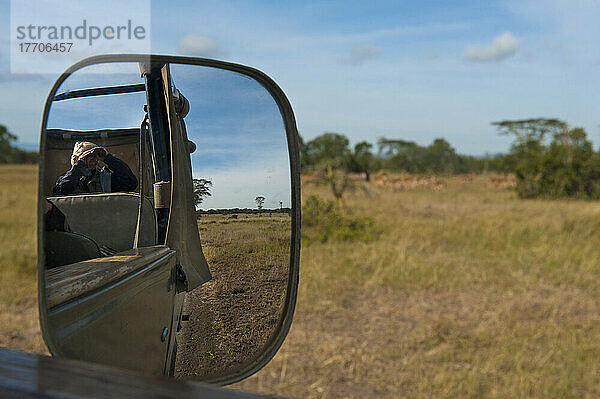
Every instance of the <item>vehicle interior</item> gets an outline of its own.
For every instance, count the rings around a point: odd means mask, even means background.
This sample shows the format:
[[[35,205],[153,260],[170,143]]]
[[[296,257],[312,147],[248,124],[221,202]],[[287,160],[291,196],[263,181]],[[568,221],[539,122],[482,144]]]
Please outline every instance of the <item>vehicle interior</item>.
[[[74,144],[79,141],[90,141],[103,147],[129,165],[136,178],[140,181],[139,128],[126,129],[91,132],[48,129],[44,162],[45,168],[44,194],[47,200],[59,209],[65,216],[71,231],[55,231],[46,233],[45,248],[47,258],[46,267],[49,269],[84,260],[101,257],[101,248],[111,249],[115,252],[125,251],[133,248],[138,222],[138,211],[140,207],[140,187],[144,190],[140,225],[139,246],[148,246],[156,244],[156,217],[154,211],[153,198],[149,190],[152,186],[152,177],[151,162],[145,164],[144,183],[138,186],[137,192],[95,193],[56,196],[51,193],[57,179],[71,167],[70,159]],[[151,160],[151,155],[147,145],[144,159]]]
[[[45,144],[42,166],[44,170],[42,188],[46,209],[59,214],[65,220],[64,228],[49,228],[49,224],[45,222],[43,242],[47,285],[54,288],[48,290],[48,304],[58,306],[64,298],[62,286],[70,291],[69,297],[90,293],[90,286],[81,283],[75,290],[70,279],[61,277],[68,271],[72,278],[75,274],[82,281],[93,275],[95,270],[102,270],[102,274],[98,276],[101,285],[108,284],[121,276],[125,267],[130,272],[151,261],[163,248],[156,244],[165,244],[160,238],[157,217],[161,213],[155,207],[155,168],[158,163],[154,157],[149,133],[149,120],[147,112],[146,84],[128,81],[129,84],[108,85],[93,75],[74,88],[67,87],[54,96],[53,103],[61,117],[44,128]],[[125,163],[134,175],[138,183],[134,191],[96,192],[56,195],[53,190],[58,179],[71,169],[71,155],[77,142],[90,142],[105,149],[110,154]],[[106,109],[119,109],[124,113],[134,115],[128,127],[123,127],[119,114],[110,113],[95,115],[89,112],[99,113],[95,101],[103,101]],[[82,129],[81,120],[94,122]],[[99,161],[98,167],[108,166]],[[160,162],[169,162],[167,157]],[[135,79],[130,74],[127,79]]]

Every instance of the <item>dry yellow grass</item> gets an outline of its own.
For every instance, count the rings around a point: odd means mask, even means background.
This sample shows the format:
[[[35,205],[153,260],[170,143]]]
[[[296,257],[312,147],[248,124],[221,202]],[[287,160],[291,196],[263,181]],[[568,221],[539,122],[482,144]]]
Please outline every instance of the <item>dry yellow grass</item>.
[[[379,191],[376,197],[367,198],[360,190],[345,199],[348,212],[373,218],[385,233],[375,243],[345,242],[311,243],[302,249],[300,291],[296,319],[284,346],[269,365],[250,379],[237,384],[236,388],[258,392],[310,398],[381,397],[594,397],[600,396],[600,284],[598,262],[600,255],[600,203],[577,201],[519,201],[511,191],[495,188],[486,175],[467,183],[450,178],[445,191],[415,190],[401,192]],[[306,186],[304,198],[313,193],[328,196],[324,187]]]
[[[37,297],[36,197],[37,187],[37,168],[30,165],[0,165],[0,346],[20,350],[46,353],[46,348],[40,333],[38,320]]]
[[[291,332],[279,353],[266,368],[233,388],[285,396],[314,398],[373,397],[600,397],[600,269],[600,203],[579,201],[521,201],[509,190],[495,188],[487,176],[478,176],[470,183],[451,178],[442,192],[420,189],[403,192],[380,191],[372,198],[359,191],[348,196],[345,202],[349,213],[372,217],[384,232],[376,242],[314,242],[302,248],[301,275],[297,312]],[[0,167],[0,234],[2,290],[0,345],[37,351],[41,342],[37,328],[35,304],[35,254],[35,169],[30,167]],[[326,187],[306,186],[303,198],[313,193],[328,197]]]

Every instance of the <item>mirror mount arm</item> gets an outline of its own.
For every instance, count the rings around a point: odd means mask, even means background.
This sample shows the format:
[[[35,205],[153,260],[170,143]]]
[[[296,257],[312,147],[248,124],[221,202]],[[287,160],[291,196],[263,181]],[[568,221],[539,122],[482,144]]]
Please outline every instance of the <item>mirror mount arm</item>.
[[[148,115],[146,111],[143,121],[140,126],[139,137],[139,196],[140,194],[139,203],[137,223],[134,242],[134,248],[138,248],[139,246],[141,227],[142,229],[142,217],[144,193],[145,186],[144,184],[145,178],[144,180],[145,173],[144,175],[145,164],[144,160],[145,156],[145,145],[146,137],[148,130]]]
[[[170,182],[172,174],[171,165],[170,131],[166,108],[167,106],[163,90],[163,83],[161,69],[155,64],[148,65],[139,65],[145,80],[146,90],[146,98],[148,111],[149,125],[149,129],[155,161],[155,177],[157,182]],[[169,209],[161,208],[156,208],[156,214],[158,227],[157,244],[164,244],[165,242],[169,216]]]

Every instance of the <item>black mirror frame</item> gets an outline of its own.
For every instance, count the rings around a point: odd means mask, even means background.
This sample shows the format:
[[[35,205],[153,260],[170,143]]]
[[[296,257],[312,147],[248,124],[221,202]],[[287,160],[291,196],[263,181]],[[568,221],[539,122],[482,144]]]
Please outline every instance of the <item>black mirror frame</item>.
[[[300,171],[298,135],[294,114],[290,103],[283,91],[271,78],[261,71],[247,66],[211,59],[179,56],[136,54],[112,54],[89,57],[71,66],[56,80],[49,93],[45,103],[40,131],[40,141],[38,187],[38,222],[43,216],[43,205],[44,158],[45,138],[44,131],[47,124],[52,101],[59,87],[70,75],[81,68],[95,64],[102,64],[122,62],[159,62],[202,66],[233,71],[252,78],[260,84],[269,92],[276,102],[282,116],[287,138],[291,176],[292,224],[289,274],[285,300],[276,330],[259,355],[244,367],[230,374],[215,378],[197,381],[208,384],[225,385],[245,379],[263,368],[275,355],[283,343],[289,331],[293,318],[296,303],[299,274],[301,208]],[[45,343],[53,355],[55,346],[47,330],[44,257],[43,228],[42,224],[38,223],[38,300],[40,324]]]

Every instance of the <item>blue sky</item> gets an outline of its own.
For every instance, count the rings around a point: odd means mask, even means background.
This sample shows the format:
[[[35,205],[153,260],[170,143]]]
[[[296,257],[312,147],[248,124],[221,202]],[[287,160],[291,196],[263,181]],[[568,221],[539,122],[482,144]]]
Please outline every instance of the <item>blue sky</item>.
[[[369,3],[353,1],[272,2],[254,1],[152,2],[152,52],[213,57],[257,67],[275,79],[288,95],[295,111],[300,134],[309,139],[329,130],[346,134],[354,144],[362,139],[374,142],[380,137],[400,138],[428,145],[435,137],[445,137],[460,153],[479,154],[507,151],[509,138],[498,136],[489,122],[500,120],[535,117],[556,117],[585,128],[596,146],[600,144],[599,87],[600,47],[596,44],[600,33],[597,17],[600,13],[600,2],[553,0],[502,1],[381,1]],[[4,95],[0,99],[0,123],[7,125],[23,143],[36,143],[43,100],[56,75],[18,76],[9,74],[10,2],[2,0],[0,6],[0,89]]]

